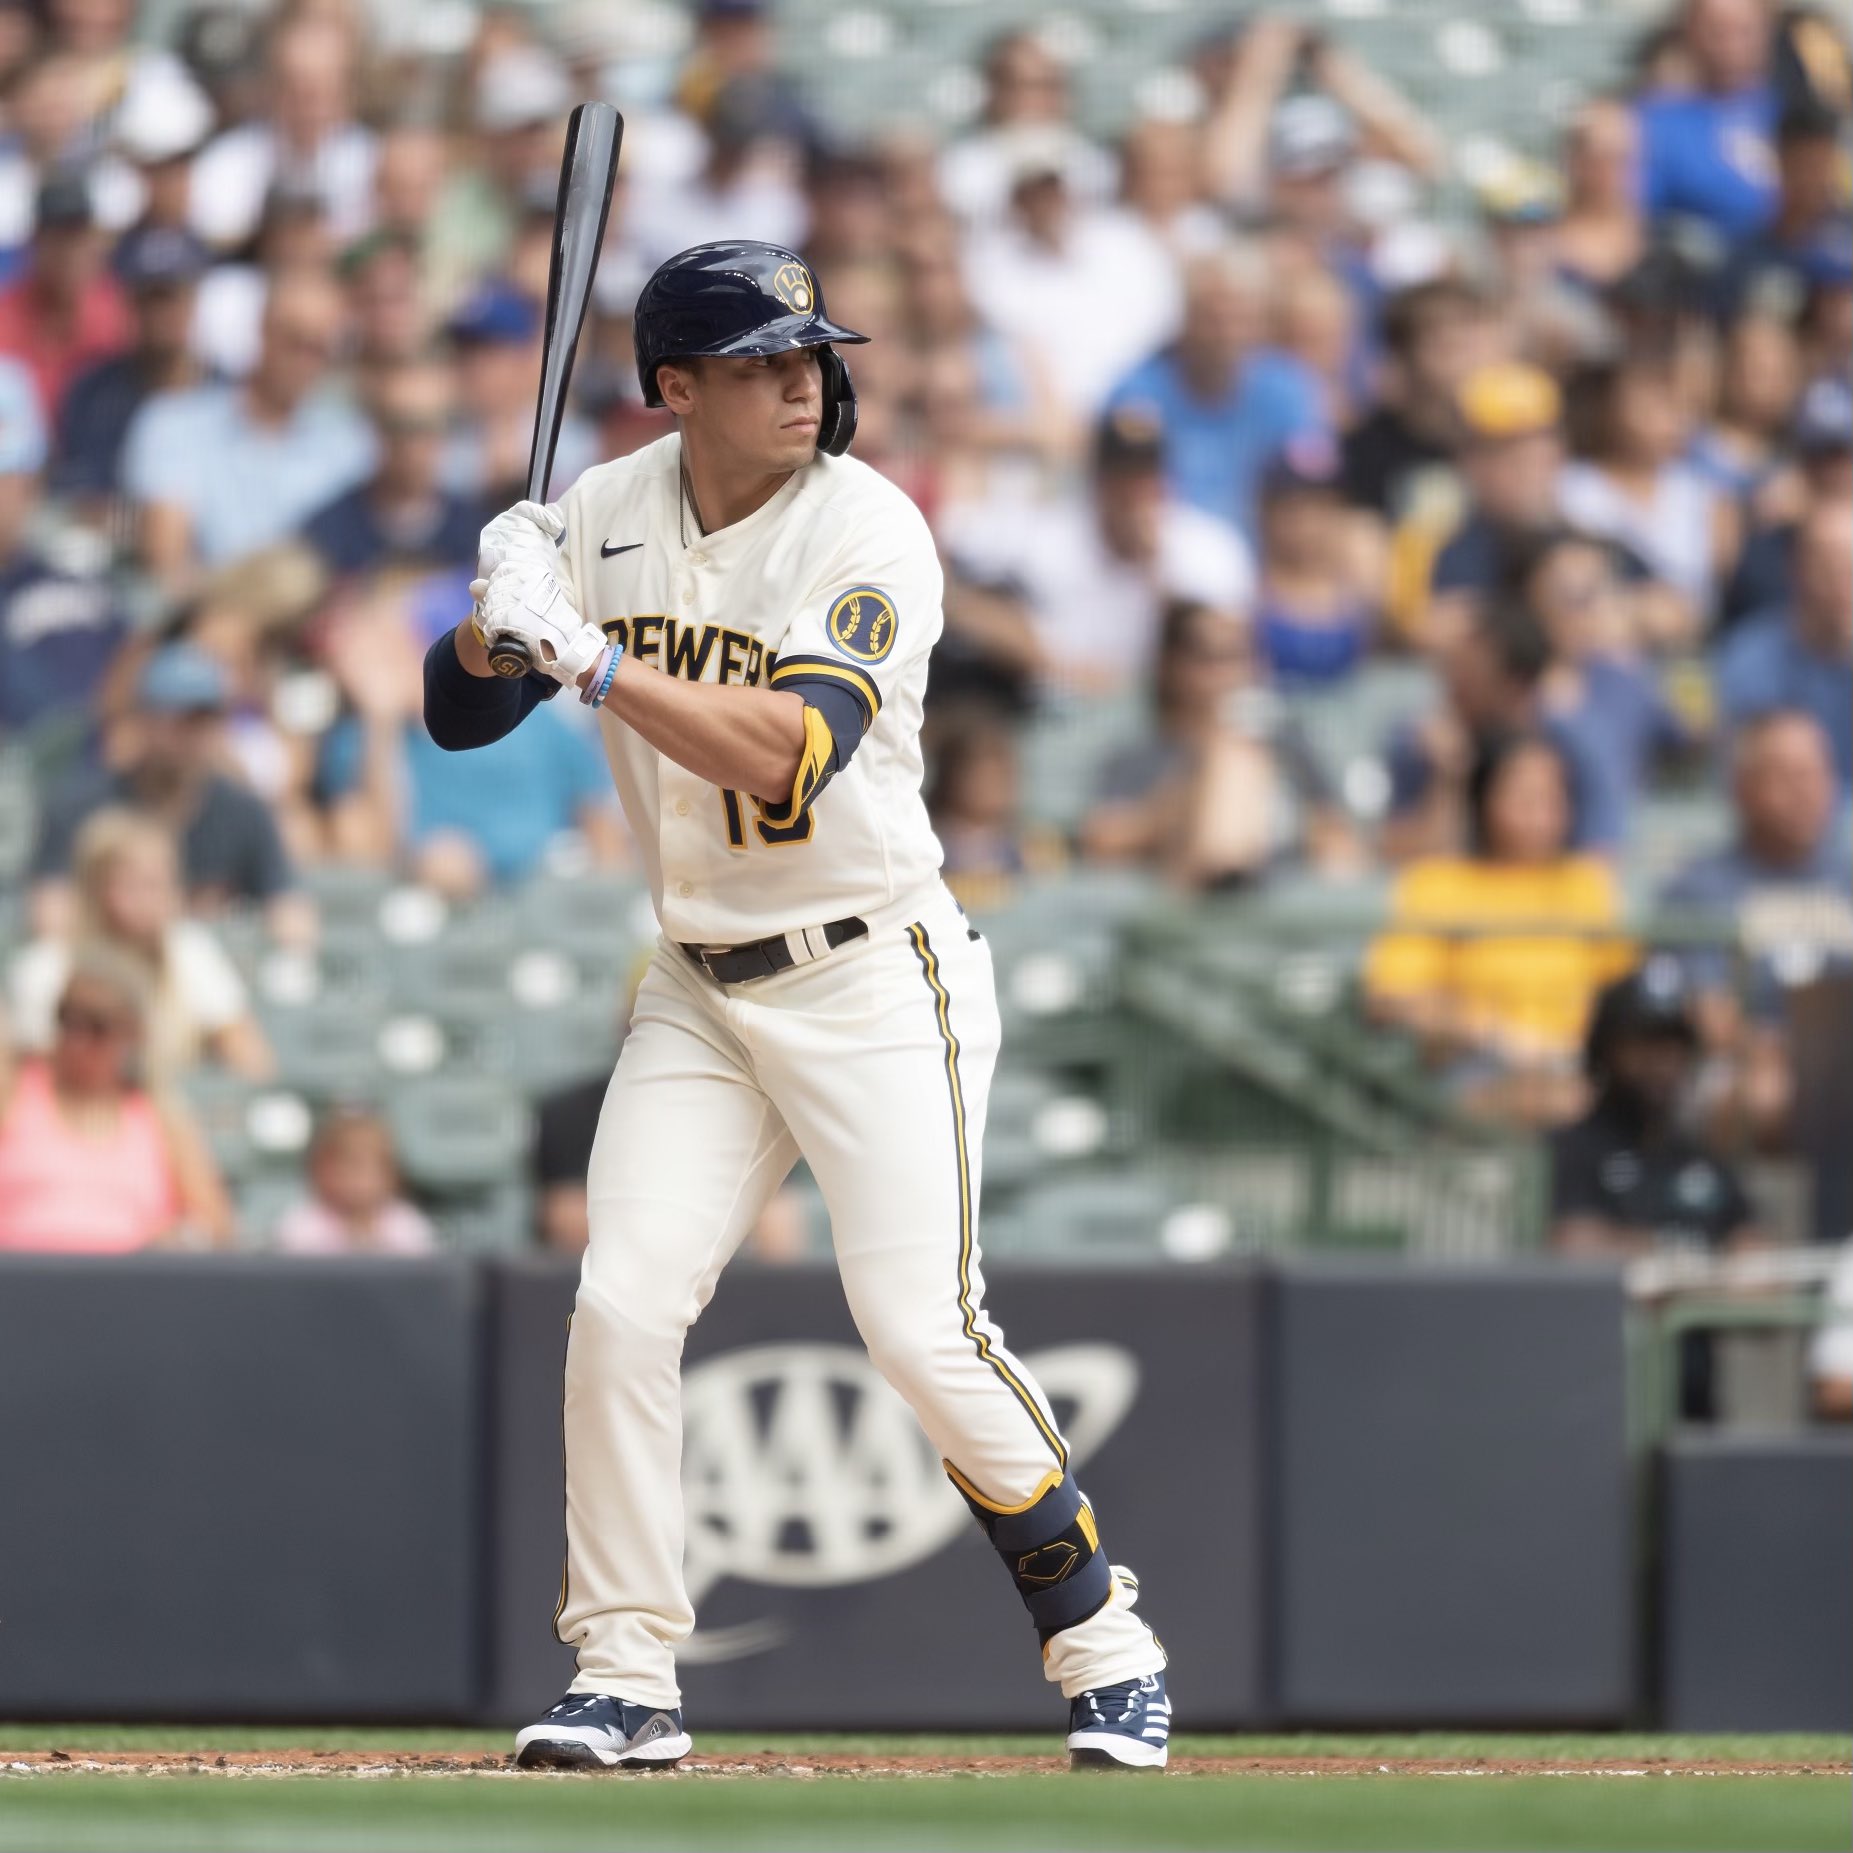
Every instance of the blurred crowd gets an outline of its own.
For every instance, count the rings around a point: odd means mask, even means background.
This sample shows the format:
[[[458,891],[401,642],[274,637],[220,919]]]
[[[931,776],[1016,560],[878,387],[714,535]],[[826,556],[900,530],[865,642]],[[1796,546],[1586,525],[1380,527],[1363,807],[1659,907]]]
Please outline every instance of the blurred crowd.
[[[0,1247],[78,1223],[115,1248],[175,1230],[228,1240],[234,1213],[172,1085],[205,1063],[260,1082],[274,1058],[215,918],[260,909],[276,944],[314,946],[313,870],[335,864],[393,871],[457,901],[522,884],[568,844],[580,867],[623,868],[631,853],[593,734],[547,707],[493,750],[441,757],[420,727],[422,649],[461,610],[481,523],[523,492],[563,121],[575,99],[613,95],[627,112],[624,160],[554,482],[665,430],[636,392],[627,316],[643,277],[677,248],[724,235],[791,244],[817,271],[834,317],[858,329],[859,455],[917,498],[942,542],[948,625],[932,671],[929,798],[955,887],[978,908],[1069,864],[1127,864],[1178,891],[1260,894],[1289,872],[1387,887],[1388,923],[1361,970],[1362,1009],[1422,1041],[1432,1073],[1471,1112],[1553,1138],[1563,1243],[1633,1253],[1669,1230],[1716,1247],[1759,1234],[1735,1160],[1796,1149],[1795,995],[1853,969],[1853,263],[1846,43],[1826,8],[1685,0],[1638,42],[1610,88],[1473,161],[1341,41],[1262,9],[1182,45],[1163,109],[1102,126],[1078,120],[1060,47],[1026,26],[984,45],[975,118],[848,141],[833,130],[828,87],[791,70],[766,0],[695,0],[692,10],[487,6],[452,47],[417,46],[362,0],[195,6],[139,21],[129,0],[9,0],[0,11],[0,728],[34,768],[38,823],[8,976]],[[382,1121],[348,1104],[316,1131],[304,1202],[275,1231],[285,1247],[417,1249],[433,1237],[399,1187]],[[1675,934],[1657,956],[1636,935],[1641,833],[1657,802],[1711,793],[1722,830],[1643,897],[1658,912],[1732,927],[1736,952]],[[1336,778],[1306,730],[1389,667],[1429,675],[1427,703],[1358,747],[1375,776]],[[1023,799],[1025,731],[1059,714],[1098,726],[1078,825],[1050,830]],[[582,1168],[583,1099],[542,1125],[542,1197]]]

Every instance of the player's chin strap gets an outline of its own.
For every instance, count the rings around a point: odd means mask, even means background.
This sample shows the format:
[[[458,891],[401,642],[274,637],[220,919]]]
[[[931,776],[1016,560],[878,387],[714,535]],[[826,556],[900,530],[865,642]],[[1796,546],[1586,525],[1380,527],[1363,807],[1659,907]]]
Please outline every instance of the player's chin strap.
[[[1010,1572],[1042,1642],[1088,1618],[1106,1604],[1112,1592],[1112,1572],[1100,1548],[1094,1515],[1071,1474],[1052,1468],[1030,1500],[1019,1506],[998,1505],[985,1497],[948,1461],[941,1463],[979,1521]]]

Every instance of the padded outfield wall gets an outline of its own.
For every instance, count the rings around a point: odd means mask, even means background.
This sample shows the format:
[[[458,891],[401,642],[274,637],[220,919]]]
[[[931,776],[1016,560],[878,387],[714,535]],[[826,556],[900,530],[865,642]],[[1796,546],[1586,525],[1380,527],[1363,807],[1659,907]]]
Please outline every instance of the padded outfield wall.
[[[1853,1617],[1843,1569],[1853,1554],[1853,1444],[1840,1438],[1673,1444],[1654,1487],[1627,1457],[1620,1279],[1604,1269],[1334,1263],[1188,1269],[997,1268],[991,1306],[1054,1400],[1112,1556],[1140,1572],[1145,1611],[1173,1649],[1177,1706],[1194,1727],[1669,1723],[1710,1728],[1848,1729],[1853,1717]],[[0,1715],[14,1717],[521,1720],[559,1693],[571,1658],[550,1636],[563,1529],[558,1396],[573,1271],[557,1264],[159,1257],[118,1262],[0,1260]],[[1053,1715],[1029,1627],[1006,1580],[904,1409],[865,1363],[831,1270],[733,1268],[689,1342],[685,1398],[690,1577],[700,1620],[683,1662],[689,1706],[708,1727],[1042,1729]],[[1642,1523],[1663,1515],[1651,1557]]]

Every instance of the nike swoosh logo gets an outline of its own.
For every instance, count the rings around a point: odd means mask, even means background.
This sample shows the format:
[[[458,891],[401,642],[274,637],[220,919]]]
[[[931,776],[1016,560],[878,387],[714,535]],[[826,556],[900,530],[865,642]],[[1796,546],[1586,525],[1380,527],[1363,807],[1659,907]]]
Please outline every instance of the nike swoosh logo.
[[[610,558],[620,554],[640,548],[643,543],[631,543],[615,546],[607,542],[601,544],[601,558]]]

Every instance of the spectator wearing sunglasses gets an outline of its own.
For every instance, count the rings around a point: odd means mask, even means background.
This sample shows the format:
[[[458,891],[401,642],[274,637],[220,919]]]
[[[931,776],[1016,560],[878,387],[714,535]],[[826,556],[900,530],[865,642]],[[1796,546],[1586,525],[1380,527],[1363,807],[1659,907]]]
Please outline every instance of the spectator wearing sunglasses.
[[[0,1250],[103,1254],[163,1246],[218,1246],[231,1239],[231,1206],[204,1139],[182,1106],[143,1085],[139,1071],[147,997],[145,982],[129,960],[105,948],[90,948],[74,962],[57,1000],[51,1043],[43,1054],[12,1065],[0,1050]]]
[[[303,536],[334,574],[346,576],[384,569],[471,565],[486,512],[473,500],[444,489],[440,479],[454,398],[453,379],[445,365],[413,360],[382,373],[373,394],[372,412],[379,459],[372,477],[329,502],[307,521]]]
[[[369,473],[374,463],[374,436],[363,416],[330,388],[330,372],[343,330],[345,301],[325,272],[295,271],[274,279],[266,302],[260,356],[248,380],[238,384],[213,383],[154,398],[137,414],[127,433],[122,469],[123,488],[140,509],[138,548],[147,569],[171,587],[184,588],[207,570],[291,536],[305,519]]]

